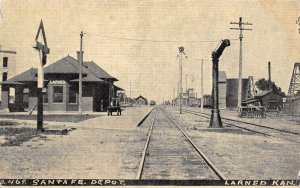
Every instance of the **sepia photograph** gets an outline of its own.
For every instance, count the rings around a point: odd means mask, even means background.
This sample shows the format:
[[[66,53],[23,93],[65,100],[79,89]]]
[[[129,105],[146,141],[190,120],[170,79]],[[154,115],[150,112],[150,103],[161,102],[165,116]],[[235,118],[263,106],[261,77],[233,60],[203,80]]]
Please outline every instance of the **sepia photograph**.
[[[300,0],[89,0],[0,0],[0,187],[11,186],[202,186],[300,186]]]

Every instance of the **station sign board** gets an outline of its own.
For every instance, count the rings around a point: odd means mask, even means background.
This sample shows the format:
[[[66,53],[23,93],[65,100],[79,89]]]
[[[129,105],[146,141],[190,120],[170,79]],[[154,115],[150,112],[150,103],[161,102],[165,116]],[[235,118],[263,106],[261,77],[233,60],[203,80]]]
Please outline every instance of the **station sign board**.
[[[66,81],[64,80],[52,80],[48,83],[51,85],[65,85],[66,83]]]

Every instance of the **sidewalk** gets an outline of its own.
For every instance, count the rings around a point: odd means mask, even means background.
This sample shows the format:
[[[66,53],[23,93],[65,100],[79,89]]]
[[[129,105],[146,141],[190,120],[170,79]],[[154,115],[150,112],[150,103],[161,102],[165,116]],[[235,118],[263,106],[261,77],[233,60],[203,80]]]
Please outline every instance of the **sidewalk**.
[[[0,172],[0,178],[57,178],[61,179],[68,178],[116,178],[127,178],[125,179],[135,178],[141,151],[144,146],[145,135],[149,127],[137,127],[138,122],[152,109],[149,107],[128,108],[123,112],[122,116],[101,116],[83,121],[78,123],[67,124],[64,126],[76,128],[76,130],[72,131],[67,135],[48,135],[42,138],[35,138],[26,142],[20,146],[12,147],[0,147],[0,162],[2,169]],[[135,150],[131,150],[134,146]]]

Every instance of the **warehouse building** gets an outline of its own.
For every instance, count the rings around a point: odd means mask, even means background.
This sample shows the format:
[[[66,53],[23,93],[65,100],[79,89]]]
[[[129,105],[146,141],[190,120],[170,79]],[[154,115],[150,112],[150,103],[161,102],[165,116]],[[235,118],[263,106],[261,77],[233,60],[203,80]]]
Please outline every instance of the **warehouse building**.
[[[2,48],[0,45],[0,58],[2,61],[2,62],[0,66],[0,71],[2,75],[0,78],[0,82],[3,81],[5,81],[10,78],[14,76],[15,76],[16,70],[16,65],[17,55],[16,51],[6,50],[2,50]],[[14,100],[14,90],[12,89],[10,93],[5,93],[5,94],[4,98],[8,98],[8,100],[6,101],[1,100],[3,104],[4,103],[8,103],[4,105],[7,106],[8,106],[8,104],[13,102]],[[2,100],[2,92],[0,92],[1,98]],[[1,89],[2,91],[2,86]],[[7,110],[9,109],[4,109]],[[3,108],[2,110],[4,110]]]
[[[238,87],[239,79],[237,78],[229,78],[231,79],[227,79],[226,86],[226,107],[229,108],[237,108],[238,104]],[[247,99],[247,92],[248,88],[247,88],[249,80],[244,78],[242,80],[242,101]]]
[[[284,106],[284,112],[289,115],[296,116],[300,116],[300,96],[292,96],[294,97],[290,97],[286,99],[286,102]]]
[[[278,107],[281,111],[283,108],[283,97],[278,93],[274,91],[262,91],[254,95],[254,99],[255,99],[260,102],[261,105],[265,107],[266,107],[267,110],[276,110]]]
[[[226,92],[227,88],[227,77],[225,71],[219,71],[219,76],[218,87],[219,93],[218,91],[219,103],[219,108],[221,109],[225,109],[226,107],[226,102],[227,90]]]
[[[77,60],[69,55],[44,68],[45,86],[46,90],[43,96],[44,106],[44,111],[78,111],[79,105],[78,103],[79,99],[79,71],[80,65],[78,60],[79,54]],[[82,110],[90,112],[93,111],[105,111],[112,97],[116,95],[117,90],[122,90],[122,89],[114,85],[114,81],[119,81],[114,77],[110,75],[94,62],[83,62],[82,73],[83,77],[82,82],[83,87],[82,90]],[[30,111],[36,109],[37,101],[36,90],[37,92],[37,69],[32,68],[1,83],[2,87],[2,100],[1,109],[9,108],[10,111]],[[7,94],[11,88],[15,88],[15,100],[13,104],[8,104]]]
[[[187,91],[187,98],[188,96],[187,101],[187,106],[192,107],[199,107],[200,103],[199,99],[197,99],[196,93],[195,93],[193,88],[189,88]]]
[[[148,100],[146,98],[141,95],[136,98],[135,99],[134,103],[137,105],[148,105]]]

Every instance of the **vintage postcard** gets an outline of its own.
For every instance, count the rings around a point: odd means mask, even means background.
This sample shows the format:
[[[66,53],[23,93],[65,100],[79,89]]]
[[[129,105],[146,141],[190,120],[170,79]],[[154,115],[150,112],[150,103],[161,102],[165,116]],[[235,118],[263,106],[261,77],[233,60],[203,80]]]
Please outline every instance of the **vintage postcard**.
[[[142,0],[0,0],[0,7],[0,164],[0,186],[154,186],[300,186],[300,0]]]

